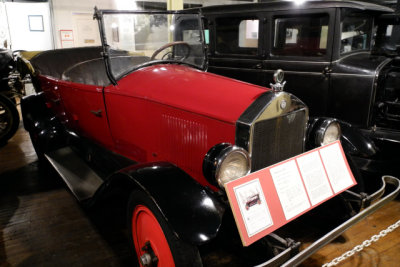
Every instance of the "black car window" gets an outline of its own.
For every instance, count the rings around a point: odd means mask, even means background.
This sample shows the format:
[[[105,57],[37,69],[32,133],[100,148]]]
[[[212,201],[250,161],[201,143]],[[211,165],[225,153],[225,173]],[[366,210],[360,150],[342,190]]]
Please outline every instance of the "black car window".
[[[258,46],[259,24],[259,20],[255,18],[230,18],[218,18],[216,21],[216,52],[224,54],[241,54],[256,55],[257,53]]]
[[[370,48],[372,29],[373,16],[368,16],[365,14],[359,14],[355,12],[343,12],[341,20],[341,42],[340,51],[342,54],[345,53],[362,50],[367,50]]]
[[[274,33],[273,49],[272,51],[274,55],[293,56],[321,56],[325,55],[327,50],[328,30],[329,17],[328,14],[320,14],[318,15],[309,16],[285,17],[275,18],[274,21],[275,28]]]

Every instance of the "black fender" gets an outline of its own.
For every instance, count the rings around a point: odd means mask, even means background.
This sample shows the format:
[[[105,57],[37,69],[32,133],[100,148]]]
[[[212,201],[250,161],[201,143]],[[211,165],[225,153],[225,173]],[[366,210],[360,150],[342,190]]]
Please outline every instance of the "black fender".
[[[61,123],[51,112],[46,105],[43,92],[31,95],[21,98],[21,110],[24,128],[31,134],[31,139],[34,136],[36,144],[40,146],[41,152],[47,152],[61,147],[65,145],[67,141],[67,136],[65,128]]]
[[[340,124],[341,130],[341,138],[340,140],[344,151],[346,155],[369,158],[373,156],[377,153],[377,149],[375,143],[368,136],[364,135],[360,129],[352,126],[352,125],[346,122],[335,119],[334,120]],[[317,129],[322,125],[325,120],[332,120],[332,118],[318,117],[313,117],[309,119],[307,130],[307,137],[306,148],[311,149],[315,148],[314,138],[314,134]]]
[[[341,127],[342,135],[341,139],[343,150],[351,156],[355,156],[369,158],[375,155],[378,150],[373,140],[364,134],[362,132],[359,128],[354,127],[350,124],[342,121],[338,121]]]
[[[32,131],[35,126],[35,122],[42,121],[51,117],[51,115],[46,106],[43,92],[40,93],[26,96],[21,99],[21,110],[24,128],[29,132]]]
[[[153,163],[134,165],[117,172],[109,178],[100,190],[104,192],[116,187],[120,187],[129,188],[130,192],[135,189],[143,190],[154,201],[167,222],[176,236],[185,241],[195,245],[200,245],[216,237],[221,225],[226,205],[212,192],[197,182],[189,175],[175,165],[165,162],[158,162]]]

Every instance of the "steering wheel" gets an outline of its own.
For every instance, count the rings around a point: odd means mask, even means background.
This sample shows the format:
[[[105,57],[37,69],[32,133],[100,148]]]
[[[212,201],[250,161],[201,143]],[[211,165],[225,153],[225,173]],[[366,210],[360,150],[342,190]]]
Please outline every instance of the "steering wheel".
[[[190,45],[186,42],[182,41],[174,41],[176,42],[171,42],[164,45],[155,51],[154,52],[152,55],[150,60],[154,60],[157,55],[161,52],[167,48],[178,45],[181,45],[186,46],[187,50],[186,54],[183,56],[181,60],[183,61],[184,60],[189,56],[191,49]]]

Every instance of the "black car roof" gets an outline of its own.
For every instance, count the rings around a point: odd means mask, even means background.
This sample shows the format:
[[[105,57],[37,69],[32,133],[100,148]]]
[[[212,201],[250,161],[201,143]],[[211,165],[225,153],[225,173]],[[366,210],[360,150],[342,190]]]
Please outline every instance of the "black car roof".
[[[363,10],[375,11],[380,12],[393,12],[393,9],[388,7],[372,3],[357,1],[347,1],[335,0],[321,1],[323,0],[315,1],[307,1],[302,4],[297,4],[293,1],[278,0],[280,1],[272,1],[260,3],[256,3],[227,5],[219,5],[203,7],[200,9],[206,14],[213,14],[233,12],[265,11],[296,10],[323,8],[353,8]]]

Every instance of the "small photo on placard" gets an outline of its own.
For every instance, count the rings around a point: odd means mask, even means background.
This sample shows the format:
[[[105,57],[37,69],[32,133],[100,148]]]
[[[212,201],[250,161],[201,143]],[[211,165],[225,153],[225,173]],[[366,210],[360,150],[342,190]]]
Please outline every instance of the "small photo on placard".
[[[286,220],[289,220],[294,217],[298,215],[309,208],[310,208],[310,204],[299,172],[296,164],[295,160],[292,160],[276,166],[270,169],[271,176],[274,184],[282,207]]]
[[[320,157],[318,151],[315,151],[296,158],[300,171],[302,177],[309,197],[311,202],[313,206],[329,198],[333,193],[331,188],[326,174]]]
[[[269,227],[274,224],[273,223],[270,212],[266,201],[264,195],[259,179],[255,179],[251,181],[240,185],[233,188],[243,220],[244,222],[248,237],[251,237]]]
[[[337,193],[353,185],[354,184],[349,171],[343,157],[337,156],[342,154],[338,143],[336,143],[323,148],[322,147],[319,151],[320,154],[327,173],[332,187],[335,193]]]

